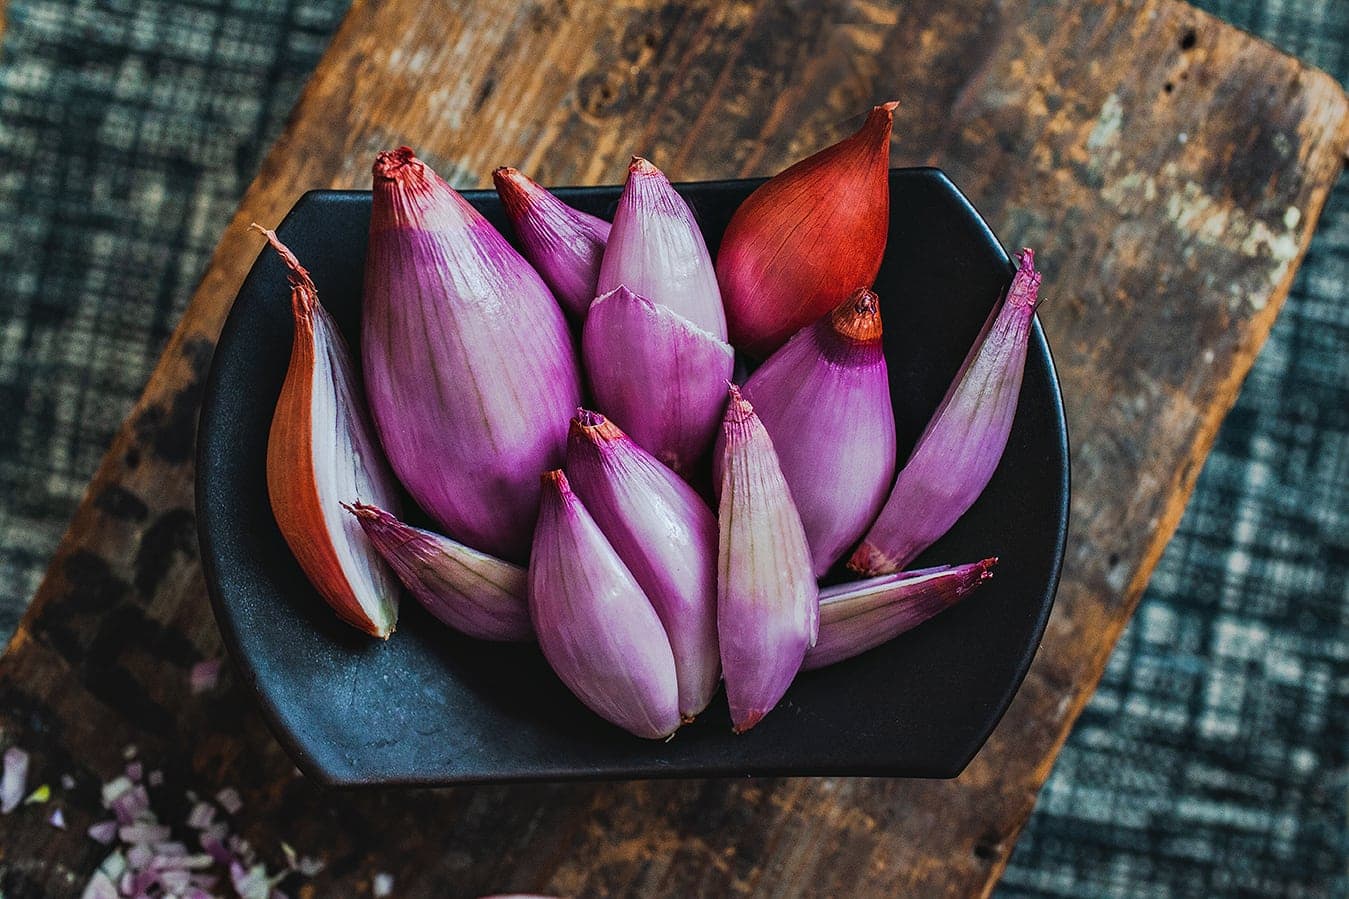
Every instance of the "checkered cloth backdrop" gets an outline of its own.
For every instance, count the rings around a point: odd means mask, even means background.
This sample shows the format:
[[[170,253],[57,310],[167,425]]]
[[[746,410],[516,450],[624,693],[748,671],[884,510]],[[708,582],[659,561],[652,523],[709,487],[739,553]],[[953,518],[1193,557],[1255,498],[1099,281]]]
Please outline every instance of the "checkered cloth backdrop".
[[[998,890],[1004,896],[1349,895],[1345,710],[1349,707],[1349,501],[1349,181],[1334,192],[1291,297],[1219,437],[1181,525],[1094,697],[1067,743]],[[12,631],[100,456],[140,390],[230,214],[345,10],[345,0],[9,0],[0,59],[0,402],[8,417],[0,441],[0,641]],[[1342,0],[1204,0],[1199,5],[1349,80],[1349,4]]]

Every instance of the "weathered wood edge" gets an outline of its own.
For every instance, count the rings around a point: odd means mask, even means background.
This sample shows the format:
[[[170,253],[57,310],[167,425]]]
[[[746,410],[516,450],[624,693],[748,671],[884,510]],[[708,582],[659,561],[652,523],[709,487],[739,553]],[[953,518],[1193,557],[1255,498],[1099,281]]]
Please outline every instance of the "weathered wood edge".
[[[1125,590],[1125,612],[1114,621],[1100,655],[1092,661],[1093,676],[1076,692],[1052,747],[1039,771],[1037,790],[1047,781],[1058,755],[1104,674],[1107,661],[1132,617],[1165,550],[1180,524],[1207,457],[1217,438],[1223,422],[1238,398],[1240,391],[1288,296],[1333,186],[1333,181],[1318,190],[1308,216],[1314,227],[1307,230],[1300,244],[1295,262],[1271,295],[1269,303],[1251,321],[1252,327],[1238,357],[1218,389],[1223,401],[1208,408],[1184,466],[1175,475],[1169,488],[1166,508],[1137,572]],[[1337,81],[1327,73],[1313,67],[1306,67],[1304,75],[1325,82],[1328,93],[1339,95],[1341,108],[1338,141],[1343,164],[1349,165],[1349,99]],[[1011,851],[1000,852],[980,895],[990,897],[1011,859]],[[1032,803],[1008,837],[1013,844],[1035,810]],[[1215,24],[1224,24],[1213,16]]]

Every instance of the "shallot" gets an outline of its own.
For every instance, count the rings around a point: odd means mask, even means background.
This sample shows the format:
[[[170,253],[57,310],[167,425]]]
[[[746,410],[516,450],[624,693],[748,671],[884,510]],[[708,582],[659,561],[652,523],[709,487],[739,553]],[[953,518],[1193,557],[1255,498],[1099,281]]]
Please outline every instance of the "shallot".
[[[583,321],[596,292],[600,265],[610,230],[608,222],[572,208],[513,167],[502,167],[493,172],[494,183],[526,257],[548,285],[569,316],[576,321]]]
[[[669,637],[678,679],[680,715],[688,722],[708,705],[719,682],[720,669],[716,621],[717,521],[704,500],[683,480],[634,443],[623,431],[598,413],[579,409],[571,424],[566,469],[574,489],[650,600]]]
[[[779,465],[773,443],[754,411],[733,384],[724,423],[719,508],[718,632],[727,696],[735,731],[740,734],[754,727],[778,702],[797,673],[807,650],[816,643],[819,617],[818,593],[805,533]]]
[[[755,357],[767,356],[791,335],[837,306],[857,286],[871,286],[879,270],[889,233],[889,147],[896,101],[875,106],[857,133],[789,167],[760,186],[739,206],[725,231],[717,259],[717,275],[724,297],[731,343]]]
[[[342,620],[375,637],[388,638],[397,623],[398,595],[396,582],[358,526],[343,514],[339,503],[356,497],[396,509],[397,491],[369,424],[364,401],[349,350],[335,323],[321,304],[309,274],[274,232],[256,226],[286,264],[295,329],[290,362],[272,420],[266,458],[268,495],[278,527],[309,580]]]
[[[896,448],[895,428],[886,363],[881,344],[880,301],[872,291],[861,287],[829,314],[797,333],[749,377],[742,389],[771,437],[811,548],[815,576],[821,576],[852,547],[876,518],[894,479]]]
[[[1041,275],[1034,269],[1034,251],[1024,248],[1018,256],[1018,269],[1003,301],[995,305],[944,397],[912,451],[878,517],[848,565],[866,575],[899,571],[942,535],[970,508],[990,481],[1007,445],[1019,398],[1032,320],[1036,309]]]
[[[677,675],[670,643],[659,618],[642,589],[576,494],[561,469],[543,474],[543,492],[530,561],[528,581],[530,613],[543,654],[559,677],[585,705],[602,717],[639,737],[658,739],[669,737],[680,725]]]
[[[415,500],[455,539],[510,562],[524,562],[538,508],[538,472],[561,465],[570,413],[580,400],[580,373],[564,314],[541,277],[479,212],[406,147],[379,154],[374,166],[374,189],[362,316],[362,354],[366,392],[383,447],[396,474]]]

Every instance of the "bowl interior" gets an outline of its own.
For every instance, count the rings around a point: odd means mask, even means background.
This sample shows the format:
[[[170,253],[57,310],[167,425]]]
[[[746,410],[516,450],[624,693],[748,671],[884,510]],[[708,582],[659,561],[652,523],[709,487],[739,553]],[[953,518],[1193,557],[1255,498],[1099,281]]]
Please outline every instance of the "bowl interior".
[[[332,784],[410,784],[598,778],[796,774],[955,776],[985,741],[1026,673],[1050,612],[1062,561],[1068,510],[1068,456],[1062,403],[1047,344],[1036,322],[1017,415],[1005,457],[979,502],[913,566],[1002,558],[993,579],[972,597],[911,633],[850,661],[800,675],[776,710],[747,735],[733,736],[723,697],[668,744],[640,741],[594,716],[565,690],[535,647],[479,643],[445,628],[405,595],[398,631],[388,642],[372,641],[339,622],[301,573],[278,530],[268,505],[264,465],[268,428],[290,355],[292,328],[284,270],[273,252],[261,251],[234,304],[217,347],[206,391],[198,437],[197,514],[207,584],[228,649],[258,694],[275,733],[305,773]],[[892,171],[890,244],[875,288],[881,299],[901,464],[1012,273],[1010,261],[984,222],[944,174],[934,168]],[[321,299],[356,348],[370,203],[369,192],[315,191],[302,197],[277,230],[314,277]],[[695,210],[713,253],[734,209],[761,181],[747,180],[676,185]],[[580,209],[609,217],[620,187],[558,189],[557,194]],[[505,233],[510,233],[495,192],[471,190],[464,195]]]

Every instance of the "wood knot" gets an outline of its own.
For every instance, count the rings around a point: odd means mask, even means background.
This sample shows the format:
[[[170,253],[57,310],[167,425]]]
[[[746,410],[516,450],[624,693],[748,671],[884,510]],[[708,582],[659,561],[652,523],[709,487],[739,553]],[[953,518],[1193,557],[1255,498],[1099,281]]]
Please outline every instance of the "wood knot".
[[[973,849],[973,853],[975,857],[983,861],[992,861],[998,858],[1001,854],[1001,845],[995,842],[980,841],[975,843]]]
[[[615,71],[602,72],[596,71],[582,76],[577,85],[576,100],[578,110],[585,116],[592,119],[605,119],[618,113],[626,104],[628,96],[628,86],[625,78]]]

